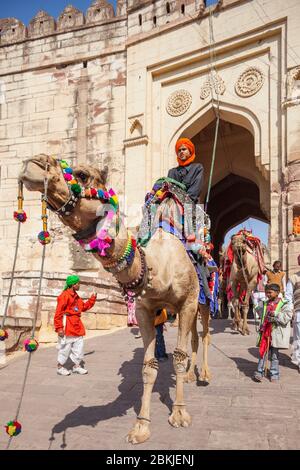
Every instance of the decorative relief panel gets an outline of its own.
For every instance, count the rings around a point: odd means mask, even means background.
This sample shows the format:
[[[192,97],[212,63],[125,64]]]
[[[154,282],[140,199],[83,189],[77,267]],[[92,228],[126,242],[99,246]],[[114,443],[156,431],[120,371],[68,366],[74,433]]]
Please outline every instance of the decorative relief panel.
[[[147,135],[144,134],[144,114],[140,114],[138,115],[132,116],[128,118],[128,123],[129,127],[128,128],[130,137],[129,138],[124,140],[124,146],[127,147],[141,145],[147,145],[149,140]]]
[[[191,94],[187,91],[182,89],[174,92],[170,95],[167,101],[166,108],[167,111],[169,115],[174,116],[179,116],[185,113],[189,108],[190,107],[192,102],[192,98]]]
[[[212,91],[212,87],[217,95],[223,95],[226,89],[225,84],[223,80],[218,74],[214,74],[213,78],[210,76],[206,82],[203,85],[200,90],[200,98],[204,100],[210,96],[211,96]]]
[[[243,97],[249,97],[255,94],[260,90],[263,85],[264,81],[264,77],[262,71],[256,67],[250,67],[243,72],[239,77],[235,85],[235,90],[237,95]]]
[[[300,66],[298,66],[288,71],[286,79],[287,95],[287,96],[284,102],[283,101],[283,106],[290,106],[299,105],[300,103]]]

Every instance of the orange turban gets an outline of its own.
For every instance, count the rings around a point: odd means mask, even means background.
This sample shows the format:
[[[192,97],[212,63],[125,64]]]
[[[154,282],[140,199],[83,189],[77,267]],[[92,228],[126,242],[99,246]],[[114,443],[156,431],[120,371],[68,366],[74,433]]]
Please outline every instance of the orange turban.
[[[178,155],[178,151],[181,146],[184,145],[189,149],[191,155],[190,156],[186,161],[181,161],[177,156],[177,159],[179,166],[185,166],[193,162],[195,158],[195,149],[194,145],[189,138],[180,138],[176,143],[175,147],[176,153],[176,155]]]

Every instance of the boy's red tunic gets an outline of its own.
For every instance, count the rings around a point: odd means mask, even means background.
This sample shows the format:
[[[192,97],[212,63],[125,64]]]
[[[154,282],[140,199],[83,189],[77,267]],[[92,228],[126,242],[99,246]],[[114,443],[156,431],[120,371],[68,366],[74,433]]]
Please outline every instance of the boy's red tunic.
[[[85,329],[83,324],[80,318],[81,317],[81,313],[90,309],[94,306],[96,300],[96,296],[92,295],[88,301],[84,302],[72,288],[69,288],[61,293],[57,300],[57,306],[54,318],[54,324],[56,332],[63,330],[66,336],[81,336],[85,335]],[[64,331],[63,323],[63,316],[66,315],[66,326]]]

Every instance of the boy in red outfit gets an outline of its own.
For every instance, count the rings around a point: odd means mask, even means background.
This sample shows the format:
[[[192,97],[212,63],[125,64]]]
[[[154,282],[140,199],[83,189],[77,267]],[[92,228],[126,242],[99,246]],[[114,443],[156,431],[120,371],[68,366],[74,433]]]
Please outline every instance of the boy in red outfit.
[[[83,374],[87,374],[87,370],[79,365],[83,357],[83,337],[85,334],[85,329],[80,317],[82,312],[89,310],[94,306],[96,300],[97,294],[93,294],[88,301],[84,302],[77,293],[80,287],[80,278],[76,275],[72,275],[67,277],[64,290],[59,296],[57,300],[57,306],[54,318],[54,322],[55,330],[58,334],[58,363],[57,374],[66,376],[72,373],[63,366],[69,357],[74,364],[73,369],[73,373]]]

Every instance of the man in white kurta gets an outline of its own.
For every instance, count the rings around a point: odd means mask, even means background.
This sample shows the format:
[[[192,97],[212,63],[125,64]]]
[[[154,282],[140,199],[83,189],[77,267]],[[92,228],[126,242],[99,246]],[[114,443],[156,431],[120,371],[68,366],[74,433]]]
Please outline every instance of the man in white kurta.
[[[293,322],[293,332],[292,361],[298,368],[300,373],[300,270],[298,272],[292,275],[289,279],[286,286],[286,290],[285,297],[289,302],[294,311]],[[300,267],[300,253],[298,256],[298,264]]]

